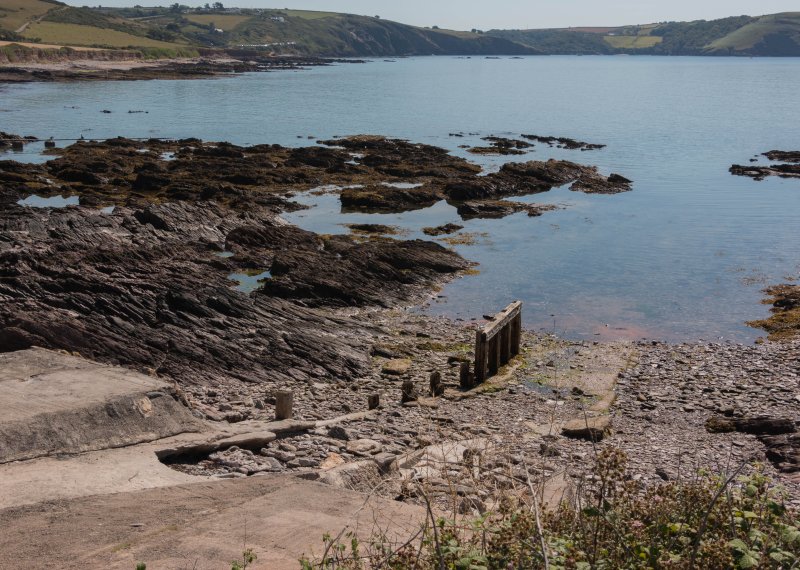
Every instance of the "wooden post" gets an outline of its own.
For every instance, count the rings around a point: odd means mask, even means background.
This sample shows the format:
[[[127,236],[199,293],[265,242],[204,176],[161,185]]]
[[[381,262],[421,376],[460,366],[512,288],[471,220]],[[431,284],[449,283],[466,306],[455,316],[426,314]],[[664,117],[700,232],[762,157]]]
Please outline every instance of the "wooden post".
[[[500,339],[501,349],[501,361],[503,365],[507,364],[511,358],[511,328],[513,321],[504,327],[499,335]]]
[[[368,396],[368,409],[373,410],[379,408],[380,404],[380,394],[372,394]]]
[[[512,323],[511,346],[511,351],[513,356],[517,356],[520,352],[521,340],[522,318],[521,312],[514,320]]]
[[[442,396],[444,393],[444,385],[442,384],[442,380],[441,373],[437,371],[430,374],[430,392],[431,396],[436,397]]]
[[[460,368],[460,385],[462,389],[468,390],[474,387],[474,382],[475,378],[470,372],[470,362],[462,362]]]
[[[404,403],[415,401],[417,400],[417,395],[415,386],[413,380],[405,380],[402,385],[402,389],[401,402]]]
[[[477,383],[481,383],[494,374],[514,356],[519,355],[521,332],[521,316],[522,302],[514,302],[497,315],[480,330],[476,331],[475,362],[475,379]]]
[[[475,367],[474,370],[476,383],[481,383],[486,379],[487,373],[487,355],[488,350],[485,332],[479,330],[476,334],[475,363]]]
[[[488,373],[487,377],[496,374],[499,369],[499,352],[498,350],[497,335],[488,341]]]
[[[276,393],[275,417],[277,421],[286,420],[291,419],[293,414],[293,392],[288,390],[283,390]]]

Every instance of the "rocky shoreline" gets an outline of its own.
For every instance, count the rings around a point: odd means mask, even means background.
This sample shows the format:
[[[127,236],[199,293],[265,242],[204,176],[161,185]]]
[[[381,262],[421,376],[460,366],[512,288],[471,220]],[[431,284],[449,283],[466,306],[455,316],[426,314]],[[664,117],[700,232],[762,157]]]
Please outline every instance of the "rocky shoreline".
[[[800,178],[800,151],[785,151],[773,150],[764,153],[761,155],[772,161],[779,163],[766,166],[752,165],[743,165],[735,164],[731,166],[730,171],[733,175],[749,177],[759,181],[761,181],[768,177],[793,178]],[[757,162],[759,157],[754,157],[750,162]]]
[[[631,190],[631,182],[619,175],[603,176],[595,168],[566,161],[511,163],[484,177],[477,166],[434,147],[376,136],[328,140],[318,146],[292,149],[274,145],[247,147],[196,140],[83,142],[55,151],[54,159],[40,166],[0,161],[0,352],[39,346],[76,353],[99,362],[121,365],[175,382],[180,395],[202,419],[220,422],[268,421],[274,417],[278,390],[292,390],[298,422],[350,418],[326,428],[315,424],[253,449],[243,445],[170,461],[177,470],[210,476],[243,477],[284,471],[328,482],[416,502],[415,484],[427,484],[445,504],[453,495],[453,480],[460,480],[458,510],[478,512],[492,505],[491,483],[504,489],[513,478],[533,470],[549,481],[553,496],[586,475],[599,446],[614,445],[629,452],[632,476],[643,483],[689,476],[699,467],[725,468],[755,458],[789,490],[792,504],[800,505],[799,454],[791,435],[708,431],[707,422],[716,417],[743,419],[767,416],[794,425],[800,413],[797,385],[800,347],[797,340],[759,345],[624,343],[574,342],[531,332],[524,334],[522,354],[494,381],[468,392],[460,388],[460,365],[470,360],[480,315],[464,324],[404,311],[471,267],[469,262],[435,242],[351,236],[321,236],[287,224],[279,214],[299,208],[291,197],[314,188],[336,186],[344,207],[404,211],[442,200],[489,211],[505,197],[538,193],[568,183],[577,191],[610,193]],[[32,208],[18,202],[30,196],[79,196],[80,206]],[[236,289],[233,275],[260,275],[261,287],[249,294]],[[430,394],[430,378],[438,373],[445,393]],[[444,470],[430,457],[444,444]],[[460,231],[454,226],[429,228],[432,235]],[[419,397],[402,398],[409,381]],[[783,437],[772,443],[758,436]]]
[[[291,56],[274,56],[251,54],[244,60],[233,57],[211,57],[147,60],[139,58],[123,59],[70,59],[65,61],[24,63],[8,63],[0,66],[0,83],[105,81],[170,80],[205,79],[247,73],[255,73],[290,70],[301,70],[309,67],[324,66],[340,63],[364,63],[360,60]]]

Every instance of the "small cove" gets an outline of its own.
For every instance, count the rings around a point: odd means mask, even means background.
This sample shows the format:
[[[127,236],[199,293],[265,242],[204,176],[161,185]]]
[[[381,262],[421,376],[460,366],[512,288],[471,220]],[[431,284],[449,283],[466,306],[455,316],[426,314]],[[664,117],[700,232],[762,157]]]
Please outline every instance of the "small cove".
[[[763,286],[800,277],[800,243],[796,218],[800,207],[800,182],[775,178],[759,182],[729,175],[728,168],[771,149],[800,149],[796,93],[800,91],[799,59],[553,57],[493,60],[438,57],[317,68],[294,74],[256,74],[212,80],[19,85],[7,87],[4,130],[42,138],[183,137],[230,141],[239,144],[277,143],[293,147],[340,135],[368,133],[399,137],[443,147],[493,172],[509,161],[564,159],[598,166],[603,174],[618,173],[635,181],[632,193],[612,196],[587,195],[564,188],[510,200],[564,206],[535,219],[518,213],[501,220],[462,220],[447,202],[404,214],[343,213],[335,192],[301,194],[294,199],[313,208],[283,216],[301,227],[322,233],[347,233],[346,224],[382,224],[402,228],[402,239],[432,239],[420,230],[453,222],[466,227],[460,233],[487,234],[472,245],[448,245],[478,264],[478,273],[451,282],[427,311],[466,320],[495,311],[514,298],[525,301],[525,325],[583,339],[654,338],[666,340],[727,339],[750,342],[762,334],[743,323],[766,316],[768,308],[760,304]],[[569,151],[539,144],[523,156],[474,156],[461,146],[486,146],[485,135],[518,138],[523,134],[566,136],[609,146],[592,152]],[[0,159],[45,160],[32,144],[21,154],[3,153]],[[127,115],[130,108],[148,108],[148,115]],[[47,125],[46,132],[30,132],[30,125]],[[198,89],[207,90],[208,97],[193,97]]]

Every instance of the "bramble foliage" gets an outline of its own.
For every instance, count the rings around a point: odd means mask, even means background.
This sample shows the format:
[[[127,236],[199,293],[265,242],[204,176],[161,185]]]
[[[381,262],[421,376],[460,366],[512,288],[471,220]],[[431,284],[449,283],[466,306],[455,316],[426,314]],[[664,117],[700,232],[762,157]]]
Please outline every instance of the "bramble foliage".
[[[652,569],[784,569],[800,567],[800,517],[785,508],[783,492],[761,473],[725,478],[701,472],[694,480],[668,482],[643,490],[625,476],[626,458],[621,450],[607,449],[599,453],[593,476],[577,490],[575,501],[542,513],[520,500],[500,501],[504,505],[499,511],[468,522],[439,518],[435,525],[427,524],[404,545],[394,545],[384,536],[376,536],[365,546],[353,535],[347,535],[348,543],[325,536],[326,553],[320,561],[301,560],[303,570],[365,570],[371,568],[436,570],[565,569],[585,570]]]
[[[245,570],[251,566],[257,559],[257,556],[253,550],[254,549],[247,549],[242,552],[242,559],[232,561],[231,570]]]

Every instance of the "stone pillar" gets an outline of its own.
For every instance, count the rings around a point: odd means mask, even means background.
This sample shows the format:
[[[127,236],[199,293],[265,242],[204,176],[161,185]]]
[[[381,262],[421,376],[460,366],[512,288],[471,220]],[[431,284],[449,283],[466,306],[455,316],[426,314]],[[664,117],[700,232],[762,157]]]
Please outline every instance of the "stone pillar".
[[[291,419],[293,414],[293,392],[288,390],[281,390],[276,393],[275,418],[278,421]]]
[[[380,394],[373,394],[368,396],[368,409],[373,410],[379,408],[380,404]]]
[[[402,403],[412,402],[417,400],[417,395],[415,386],[413,380],[405,380],[402,385],[402,394],[401,399]]]
[[[442,381],[441,373],[437,371],[430,374],[430,394],[434,397],[438,397],[444,395],[445,390]]]

